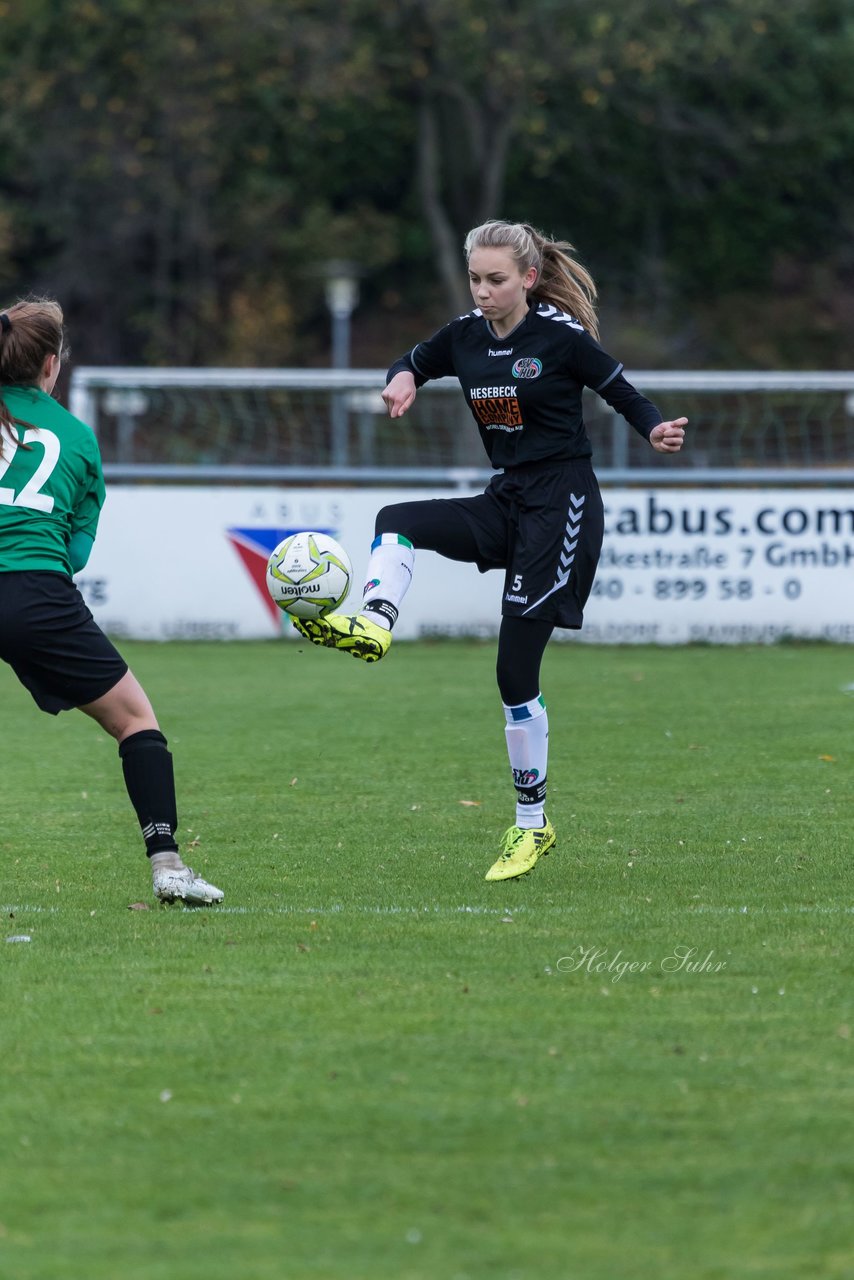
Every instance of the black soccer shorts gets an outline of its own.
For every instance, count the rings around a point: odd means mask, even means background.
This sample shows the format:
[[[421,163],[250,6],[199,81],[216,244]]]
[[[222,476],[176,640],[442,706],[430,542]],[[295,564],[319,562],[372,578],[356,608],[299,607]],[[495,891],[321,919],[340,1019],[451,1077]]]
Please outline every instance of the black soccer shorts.
[[[0,657],[9,664],[42,710],[51,714],[88,704],[107,693],[128,672],[127,664],[97,624],[72,580],[60,572],[33,570],[0,573]]]
[[[470,498],[438,499],[392,505],[380,511],[377,521],[377,532],[398,532],[409,538],[416,548],[431,549],[451,559],[476,563],[480,570],[501,569],[505,572],[501,615],[535,618],[565,629],[581,629],[583,610],[593,584],[603,539],[604,517],[601,494],[589,459],[564,462],[545,461],[524,464],[493,476],[485,492]]]

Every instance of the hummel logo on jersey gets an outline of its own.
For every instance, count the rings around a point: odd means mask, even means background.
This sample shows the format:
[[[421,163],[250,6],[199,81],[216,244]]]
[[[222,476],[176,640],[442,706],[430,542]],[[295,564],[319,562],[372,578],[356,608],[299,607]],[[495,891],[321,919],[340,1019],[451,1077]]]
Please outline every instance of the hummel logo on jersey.
[[[488,357],[495,357],[508,356],[512,354],[513,348],[506,349],[497,349],[499,350],[488,349]]]
[[[518,359],[513,365],[512,370],[513,376],[520,379],[533,379],[537,377],[541,374],[543,366],[541,361],[536,358],[527,357]]]

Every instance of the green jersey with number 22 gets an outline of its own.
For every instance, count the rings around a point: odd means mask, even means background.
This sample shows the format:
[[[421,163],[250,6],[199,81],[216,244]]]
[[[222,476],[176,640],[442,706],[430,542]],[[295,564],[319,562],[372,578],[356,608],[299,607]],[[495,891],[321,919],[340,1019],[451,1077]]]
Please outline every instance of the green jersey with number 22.
[[[65,410],[57,401],[35,387],[5,387],[0,390],[0,394],[17,426],[17,440],[3,432],[0,462],[0,572],[27,570],[51,570],[72,574],[67,545],[73,533],[82,532],[94,539],[105,494],[105,489],[99,448],[93,430]]]

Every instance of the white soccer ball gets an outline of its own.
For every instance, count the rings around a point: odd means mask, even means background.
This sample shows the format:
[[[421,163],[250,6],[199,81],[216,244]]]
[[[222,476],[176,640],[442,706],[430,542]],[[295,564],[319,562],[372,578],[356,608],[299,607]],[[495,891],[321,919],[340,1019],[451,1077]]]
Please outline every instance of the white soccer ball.
[[[352,565],[346,552],[334,538],[321,532],[304,531],[290,535],[275,548],[268,560],[266,577],[267,587],[273,601],[284,611],[297,618],[318,618],[338,608],[349,594],[352,578]]]

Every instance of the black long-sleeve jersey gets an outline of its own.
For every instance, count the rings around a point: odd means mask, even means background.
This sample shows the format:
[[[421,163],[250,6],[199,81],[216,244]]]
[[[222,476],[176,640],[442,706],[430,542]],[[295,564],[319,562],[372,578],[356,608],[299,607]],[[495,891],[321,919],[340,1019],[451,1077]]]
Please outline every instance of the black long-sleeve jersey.
[[[645,439],[662,419],[659,410],[624,378],[621,364],[603,350],[577,319],[553,306],[532,300],[527,315],[507,337],[497,338],[479,308],[452,321],[390,366],[387,381],[404,369],[413,373],[417,386],[444,376],[457,376],[474,418],[491,464],[499,469],[541,460],[563,461],[593,456],[582,413],[582,388],[591,388],[628,421]]]

